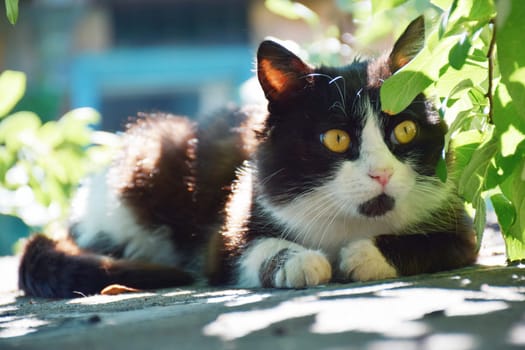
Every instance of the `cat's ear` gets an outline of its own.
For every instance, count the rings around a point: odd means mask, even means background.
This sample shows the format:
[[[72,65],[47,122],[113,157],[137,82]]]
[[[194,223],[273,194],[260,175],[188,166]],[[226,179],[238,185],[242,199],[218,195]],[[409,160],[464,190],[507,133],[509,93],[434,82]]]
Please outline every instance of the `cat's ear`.
[[[389,57],[390,71],[394,73],[404,66],[414,58],[424,46],[425,34],[424,16],[420,16],[412,21],[405,30],[398,40],[397,40]]]
[[[260,44],[257,54],[257,75],[262,88],[267,98],[271,101],[277,101],[286,99],[313,82],[313,78],[309,75],[314,72],[312,67],[311,67],[294,54],[274,41],[266,40]]]

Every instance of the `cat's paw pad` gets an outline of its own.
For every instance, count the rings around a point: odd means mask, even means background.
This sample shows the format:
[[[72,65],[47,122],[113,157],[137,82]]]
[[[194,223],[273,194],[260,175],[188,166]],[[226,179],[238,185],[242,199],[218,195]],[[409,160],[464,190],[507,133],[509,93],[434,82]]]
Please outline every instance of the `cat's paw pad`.
[[[349,244],[341,250],[341,257],[340,270],[345,278],[357,281],[365,281],[378,280],[397,277],[398,274],[395,268],[389,264],[383,255],[371,240],[367,239],[363,239]]]
[[[323,284],[329,282],[332,276],[332,269],[330,264],[326,257],[321,253],[317,251],[307,250],[302,251],[289,251],[286,255],[285,259],[279,267],[274,271],[272,285],[279,288],[303,288]]]

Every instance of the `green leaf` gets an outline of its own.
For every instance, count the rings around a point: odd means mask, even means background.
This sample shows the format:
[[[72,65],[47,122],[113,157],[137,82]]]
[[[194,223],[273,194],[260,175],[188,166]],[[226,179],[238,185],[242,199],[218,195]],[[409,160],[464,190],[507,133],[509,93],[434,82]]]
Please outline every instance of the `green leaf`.
[[[524,133],[516,129],[516,126],[510,125],[508,129],[502,134],[500,138],[501,142],[501,156],[506,157],[515,154],[519,144],[521,144],[525,139]]]
[[[47,145],[51,148],[54,148],[61,144],[64,140],[61,130],[56,121],[49,121],[44,124],[38,131],[38,137],[41,142]]]
[[[497,87],[493,98],[494,108],[494,123],[498,132],[502,134],[512,125],[522,132],[525,132],[525,118],[523,118],[523,114],[520,114],[517,108],[516,100],[513,99],[510,94],[507,86],[504,82],[500,82]]]
[[[313,26],[318,26],[320,22],[319,16],[316,13],[306,6],[298,2],[287,0],[266,0],[265,3],[266,8],[272,12],[288,19],[295,20],[302,19],[310,25]]]
[[[516,220],[516,212],[514,207],[507,197],[501,193],[499,193],[490,197],[492,203],[495,211],[498,218],[498,222],[502,230],[507,231],[513,225]]]
[[[380,92],[380,98],[383,111],[389,114],[397,114],[404,110],[413,100],[416,96],[438,79],[442,68],[448,65],[448,53],[455,42],[454,38],[445,38],[442,40],[437,39],[437,31],[434,31],[429,37],[427,44],[417,56],[405,66],[386,80],[381,87]]]
[[[449,60],[450,64],[454,69],[459,70],[462,68],[466,61],[469,52],[472,45],[466,32],[459,38],[457,43],[453,46],[449,53]]]
[[[515,261],[525,259],[525,155],[522,154],[518,165],[511,176],[507,178],[501,186],[503,193],[513,205],[517,217],[507,230],[502,226],[502,232],[504,236],[507,252],[507,256],[510,261]]]
[[[477,235],[478,249],[481,243],[483,235],[486,225],[486,204],[485,199],[480,193],[480,196],[476,198],[472,204],[476,211],[474,219],[474,228]]]
[[[436,174],[439,179],[444,183],[447,181],[448,173],[447,169],[446,160],[442,157],[441,157],[438,162],[436,169]]]
[[[8,170],[9,169],[15,164],[16,160],[16,155],[5,147],[0,147],[0,182],[5,184],[5,175]]]
[[[92,130],[89,126],[100,122],[100,114],[93,109],[89,108],[78,108],[67,113],[59,120],[58,125],[62,130],[64,141],[70,142],[70,143],[82,146],[88,146],[91,142],[91,136]]]
[[[409,0],[373,0],[371,1],[372,5],[372,14],[376,14],[383,11],[391,9],[403,4]]]
[[[471,158],[463,170],[458,185],[458,191],[464,198],[471,202],[473,202],[485,189],[484,184],[486,174],[493,158],[496,154],[498,150],[498,144],[496,138],[491,138],[489,141],[484,143],[478,149],[474,151]]]
[[[523,45],[523,31],[524,33],[523,20],[525,17],[525,1],[519,0],[511,0],[507,1],[500,1],[499,6],[510,5],[506,12],[508,17],[504,17],[504,22],[500,24],[496,38],[497,48],[497,57],[502,78],[502,82],[506,85],[509,93],[513,100],[516,112],[520,115],[521,118],[525,118],[525,89],[523,80],[524,76],[523,68],[525,67],[525,45]]]
[[[513,103],[519,112],[519,108],[525,108],[525,67],[521,67],[510,74],[508,78],[507,86],[511,95],[513,99]],[[525,117],[524,111],[521,111],[521,119],[523,120]]]
[[[496,15],[496,11],[493,0],[459,0],[454,3],[457,5],[451,13],[448,20],[449,25],[447,29],[447,35],[453,35],[463,33],[467,29],[472,34],[488,23]]]
[[[470,161],[474,152],[476,151],[481,143],[484,135],[476,130],[471,130],[463,132],[457,134],[452,141],[452,148],[455,154],[455,160],[454,167],[455,171],[463,172],[462,171]]]
[[[430,2],[434,5],[446,11],[447,10],[451,7],[454,1],[455,0],[431,0]]]
[[[0,125],[0,140],[5,140],[6,145],[9,150],[16,151],[23,146],[33,144],[36,140],[36,134],[41,124],[40,118],[35,114],[31,112],[18,112],[3,119]]]
[[[475,229],[477,233],[479,243],[483,232],[486,219],[486,208],[484,195],[483,193],[487,190],[486,185],[486,176],[492,164],[492,160],[498,150],[498,143],[496,138],[491,137],[487,141],[481,144],[472,154],[471,158],[463,160],[467,162],[462,171],[458,183],[458,192],[464,199],[471,203],[476,211],[474,222]],[[491,134],[485,136],[489,137]]]
[[[6,70],[0,76],[0,118],[5,116],[11,111],[24,95],[26,87],[26,75],[23,73],[18,71]]]
[[[5,0],[6,11],[7,17],[10,23],[13,25],[17,22],[19,10],[18,9],[18,0]]]
[[[387,79],[383,84],[380,90],[380,97],[383,111],[392,115],[397,114],[404,110],[414,99],[421,92],[432,83],[433,80],[424,74],[418,71],[402,71]]]
[[[486,106],[488,102],[487,98],[482,90],[478,87],[474,86],[468,91],[468,95],[474,107],[480,107]]]

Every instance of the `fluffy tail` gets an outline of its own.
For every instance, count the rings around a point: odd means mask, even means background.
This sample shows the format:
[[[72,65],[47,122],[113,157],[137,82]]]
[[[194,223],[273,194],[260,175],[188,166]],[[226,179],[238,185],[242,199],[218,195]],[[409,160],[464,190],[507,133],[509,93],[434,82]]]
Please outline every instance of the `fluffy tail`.
[[[70,241],[54,241],[42,235],[35,235],[27,244],[19,267],[19,287],[29,296],[52,298],[69,298],[100,293],[102,289],[111,284],[119,284],[138,289],[152,289],[172,287],[193,283],[192,275],[176,268],[122,260],[116,260],[103,256],[89,253],[81,250]]]

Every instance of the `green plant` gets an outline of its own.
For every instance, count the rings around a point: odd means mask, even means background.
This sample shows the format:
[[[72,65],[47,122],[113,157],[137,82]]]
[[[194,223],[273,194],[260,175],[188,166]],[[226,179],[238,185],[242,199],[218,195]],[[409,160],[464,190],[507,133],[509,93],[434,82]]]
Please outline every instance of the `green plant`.
[[[10,23],[14,25],[17,21],[18,17],[18,0],[5,0],[6,14],[8,19]]]
[[[67,113],[58,120],[43,123],[34,112],[24,111],[9,114],[25,93],[26,77],[24,73],[10,70],[0,73],[0,213],[18,216],[30,227],[42,229],[49,225],[64,219],[69,207],[69,201],[79,182],[88,172],[107,162],[109,153],[106,146],[91,146],[95,131],[89,126],[99,121],[100,117],[96,111],[88,108],[77,109]]]
[[[357,33],[370,32],[370,23],[376,23],[385,28],[374,32],[383,33],[400,24],[393,22],[403,18],[407,21],[421,13],[437,18],[428,35],[425,46],[415,59],[394,75],[385,81],[381,89],[381,100],[384,111],[397,113],[403,110],[417,94],[423,92],[430,96],[435,96],[441,117],[447,121],[450,127],[447,136],[447,147],[454,149],[457,159],[455,179],[460,193],[473,211],[476,231],[480,242],[486,220],[486,202],[494,207],[505,242],[509,261],[525,260],[525,48],[522,44],[522,34],[525,29],[522,20],[525,16],[525,2],[518,0],[462,0],[375,0],[363,1],[337,0],[340,10],[350,12],[359,19]],[[289,0],[267,0],[268,9],[292,12],[301,8]],[[448,175],[443,161],[438,169],[439,176],[444,180]],[[290,13],[286,13],[286,18],[294,18]],[[300,14],[311,13],[301,10]]]

